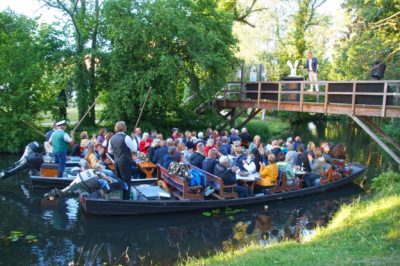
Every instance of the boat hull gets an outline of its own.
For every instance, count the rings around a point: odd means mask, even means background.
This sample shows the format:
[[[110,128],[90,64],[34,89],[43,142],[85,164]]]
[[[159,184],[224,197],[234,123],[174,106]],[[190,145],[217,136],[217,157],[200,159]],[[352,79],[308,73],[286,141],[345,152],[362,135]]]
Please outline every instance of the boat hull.
[[[30,179],[32,188],[43,189],[51,189],[53,188],[62,189],[70,185],[71,183],[75,178],[76,177],[68,178],[53,177],[35,176],[30,176]]]
[[[65,188],[71,184],[71,182],[77,177],[71,177],[67,178],[65,177],[61,178],[57,177],[32,176],[30,176],[30,179],[32,188],[39,189],[52,189],[54,188],[61,189]],[[145,184],[154,183],[158,179],[154,178],[148,178],[144,179],[132,179],[131,182],[133,184],[138,184],[136,183]]]
[[[204,210],[227,207],[240,207],[244,206],[269,203],[297,197],[302,197],[335,189],[352,183],[356,178],[360,177],[365,170],[364,166],[358,165],[353,167],[353,174],[336,181],[322,185],[279,193],[245,198],[220,200],[135,200],[107,200],[98,198],[93,196],[94,194],[88,196],[80,195],[80,202],[83,208],[84,212],[95,215],[137,215],[148,214],[167,213]]]

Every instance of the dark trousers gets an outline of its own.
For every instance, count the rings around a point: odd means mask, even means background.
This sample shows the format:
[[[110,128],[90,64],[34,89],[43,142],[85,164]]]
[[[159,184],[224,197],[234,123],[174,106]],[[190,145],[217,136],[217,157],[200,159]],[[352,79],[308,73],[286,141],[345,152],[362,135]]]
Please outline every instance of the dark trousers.
[[[314,186],[314,182],[315,180],[320,178],[321,177],[317,174],[312,173],[308,173],[304,175],[304,181],[305,187],[310,187]]]
[[[132,175],[131,162],[130,160],[123,159],[121,160],[115,161],[115,172],[116,176],[126,182],[127,186],[128,186],[128,190],[124,190],[123,193],[123,199],[128,200],[129,200],[130,196],[130,187]]]
[[[256,194],[260,193],[264,193],[267,189],[273,188],[275,186],[263,186],[256,184],[254,186],[254,193]]]
[[[67,158],[67,153],[65,152],[55,152],[57,153],[53,153],[55,160],[55,164],[56,162],[59,166],[58,178],[59,177],[63,177],[63,174],[65,170]]]
[[[247,197],[248,197],[249,193],[248,189],[247,188],[242,186],[236,185],[236,188],[235,189],[238,194],[240,198]]]

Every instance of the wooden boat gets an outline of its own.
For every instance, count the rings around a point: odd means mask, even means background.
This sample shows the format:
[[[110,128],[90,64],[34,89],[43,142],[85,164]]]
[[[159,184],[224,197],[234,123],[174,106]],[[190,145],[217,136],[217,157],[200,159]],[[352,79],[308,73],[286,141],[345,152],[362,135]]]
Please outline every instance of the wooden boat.
[[[68,186],[76,177],[61,177],[63,178],[57,177],[49,177],[34,175],[30,175],[30,183],[33,189],[34,188],[52,189],[53,188],[62,189]]]
[[[61,178],[57,177],[48,177],[31,175],[30,178],[31,187],[37,189],[54,189],[52,188],[62,189],[70,185],[71,183],[76,177],[65,177]],[[144,184],[153,183],[157,181],[157,178],[148,178],[144,179],[132,179],[131,182],[133,184]]]
[[[241,207],[249,205],[264,204],[297,197],[301,197],[332,190],[352,183],[356,178],[360,177],[365,170],[365,166],[356,163],[351,165],[352,174],[337,180],[317,186],[288,191],[288,192],[273,193],[266,195],[263,194],[245,198],[201,200],[203,199],[184,200],[170,199],[150,199],[130,200],[106,200],[101,198],[97,192],[88,195],[84,193],[80,195],[80,202],[83,208],[84,212],[95,215],[137,215],[146,214],[169,213],[189,211],[196,211],[219,208],[230,207]]]
[[[69,167],[74,167],[79,166],[80,161],[82,158],[78,156],[67,156],[66,166]],[[44,155],[43,157],[43,161],[46,163],[50,163],[54,162],[54,158],[52,156]]]

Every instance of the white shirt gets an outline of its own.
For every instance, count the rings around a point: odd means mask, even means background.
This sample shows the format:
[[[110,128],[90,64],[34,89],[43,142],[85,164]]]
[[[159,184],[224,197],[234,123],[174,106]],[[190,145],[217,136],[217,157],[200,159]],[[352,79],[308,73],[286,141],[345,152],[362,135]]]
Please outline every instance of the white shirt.
[[[131,151],[132,152],[137,152],[137,146],[136,142],[133,141],[129,136],[122,132],[119,132],[115,134],[121,134],[126,135],[125,138],[125,143]],[[108,152],[111,154],[113,154],[112,142],[109,142]]]
[[[256,172],[256,166],[254,162],[252,161],[250,161],[250,163],[246,160],[245,164],[244,162],[243,165],[243,166],[247,171],[248,172],[251,174],[255,172]]]
[[[71,143],[72,141],[71,137],[66,133],[64,135],[64,141],[68,143]],[[52,142],[52,138],[53,134],[50,138],[49,142],[51,143]],[[57,129],[57,131],[61,131],[64,132],[63,130],[59,129]]]
[[[142,139],[140,135],[138,136],[134,134],[132,137],[132,139],[135,143],[136,145],[140,145],[139,144]]]

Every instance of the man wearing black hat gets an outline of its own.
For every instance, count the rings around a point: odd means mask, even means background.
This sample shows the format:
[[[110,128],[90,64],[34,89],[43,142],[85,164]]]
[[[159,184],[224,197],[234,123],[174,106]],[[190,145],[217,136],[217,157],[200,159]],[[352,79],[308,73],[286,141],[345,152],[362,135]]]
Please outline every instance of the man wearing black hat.
[[[125,134],[126,129],[126,125],[124,121],[118,121],[115,126],[115,132],[117,133],[112,136],[109,143],[108,152],[114,156],[115,168],[115,174],[120,178],[126,182],[128,186],[128,190],[124,190],[123,195],[123,199],[129,200],[130,194],[130,184],[132,176],[132,152],[136,152],[136,147],[131,137]]]
[[[70,145],[73,146],[74,144],[74,131],[70,132],[71,137],[65,132],[66,126],[66,122],[67,121],[63,120],[56,123],[57,128],[52,134],[49,141],[52,146],[52,151],[55,158],[55,162],[59,164],[59,172],[57,176],[62,177],[65,169],[67,157],[67,152]]]

